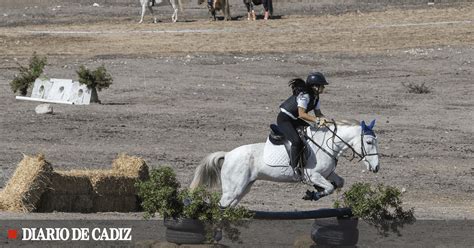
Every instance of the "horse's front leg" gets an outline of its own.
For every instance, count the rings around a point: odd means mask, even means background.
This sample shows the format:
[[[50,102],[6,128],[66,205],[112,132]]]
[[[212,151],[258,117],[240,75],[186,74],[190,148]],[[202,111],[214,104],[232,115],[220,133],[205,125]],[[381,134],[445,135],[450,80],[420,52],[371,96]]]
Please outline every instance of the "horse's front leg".
[[[230,21],[231,20],[230,9],[230,5],[229,0],[225,0],[224,3],[224,9],[223,7],[224,13],[224,18],[226,21]]]
[[[144,22],[143,21],[146,9],[147,1],[143,2],[145,1],[142,1],[142,7],[141,14],[141,18],[139,22],[140,24]]]
[[[315,189],[321,188],[324,190],[320,191],[307,191],[305,196],[302,198],[305,200],[318,200],[322,197],[329,195],[333,193],[335,188],[334,185],[320,174],[318,173],[313,173],[315,174],[311,175],[311,180],[314,184]]]
[[[328,177],[328,180],[332,183],[335,188],[342,188],[344,185],[344,179],[338,175],[334,172]]]

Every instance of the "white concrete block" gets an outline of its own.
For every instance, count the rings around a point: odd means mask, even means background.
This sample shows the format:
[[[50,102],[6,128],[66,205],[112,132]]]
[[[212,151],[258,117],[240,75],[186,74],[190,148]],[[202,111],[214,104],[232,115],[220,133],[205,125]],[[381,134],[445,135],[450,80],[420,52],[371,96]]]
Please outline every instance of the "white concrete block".
[[[36,79],[31,96],[32,97],[27,97],[17,96],[16,99],[21,100],[38,101],[51,103],[74,104],[80,105],[84,105],[90,104],[91,100],[92,90],[85,85],[80,84],[78,81],[74,81],[70,79]]]

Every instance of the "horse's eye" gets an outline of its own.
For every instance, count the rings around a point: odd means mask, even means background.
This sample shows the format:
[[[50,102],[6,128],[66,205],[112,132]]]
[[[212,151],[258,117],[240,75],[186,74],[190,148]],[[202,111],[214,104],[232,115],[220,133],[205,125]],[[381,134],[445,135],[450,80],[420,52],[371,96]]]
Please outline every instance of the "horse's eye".
[[[374,143],[372,141],[368,141],[366,142],[368,145],[372,145]]]

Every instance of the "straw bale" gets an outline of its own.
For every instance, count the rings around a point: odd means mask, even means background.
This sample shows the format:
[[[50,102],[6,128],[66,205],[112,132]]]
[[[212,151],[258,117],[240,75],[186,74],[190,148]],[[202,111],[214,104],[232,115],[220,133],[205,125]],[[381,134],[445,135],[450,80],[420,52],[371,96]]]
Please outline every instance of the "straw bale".
[[[130,156],[123,153],[119,154],[117,158],[113,161],[112,166],[113,169],[125,175],[133,177],[138,177],[138,179],[143,180],[147,180],[149,177],[149,169],[145,161],[141,158],[134,156]]]
[[[90,179],[92,184],[94,193],[101,195],[111,195],[115,196],[124,195],[135,195],[136,193],[135,183],[136,183],[138,179],[134,177],[127,176],[121,175],[97,175]]]
[[[25,155],[18,165],[13,175],[6,185],[2,193],[3,204],[7,210],[29,212],[34,210],[42,195],[46,190],[50,182],[50,176],[53,170],[51,164],[44,159],[44,155],[40,154],[35,156],[27,156]]]
[[[100,195],[135,195],[136,193],[135,183],[138,178],[125,175],[115,170],[72,170],[66,173],[70,176],[81,177],[85,177],[89,178],[92,188],[92,193]]]
[[[49,189],[55,194],[62,194],[83,195],[92,194],[92,187],[90,179],[87,174],[75,173],[68,171],[54,171],[51,176],[51,183]]]
[[[47,191],[42,195],[41,200],[38,205],[37,212],[51,212],[55,211],[62,212],[75,212],[88,213],[92,211],[93,205],[93,195],[91,194],[80,195],[66,194],[58,194],[53,191]]]
[[[3,198],[3,194],[4,193],[0,192],[0,211],[7,210],[6,207],[7,206],[4,206],[3,200],[4,202]]]
[[[137,196],[133,195],[126,195],[122,196],[95,196],[93,203],[93,212],[134,212],[138,211],[139,205],[138,201]]]

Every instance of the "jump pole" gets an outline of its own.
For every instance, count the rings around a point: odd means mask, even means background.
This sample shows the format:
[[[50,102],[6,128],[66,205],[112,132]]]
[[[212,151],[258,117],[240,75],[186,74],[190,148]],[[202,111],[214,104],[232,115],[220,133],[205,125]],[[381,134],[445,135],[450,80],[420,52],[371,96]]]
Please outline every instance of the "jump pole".
[[[268,220],[286,220],[309,219],[327,218],[336,217],[349,217],[353,216],[352,212],[350,208],[325,208],[321,209],[308,211],[295,211],[279,212],[257,211],[251,211],[254,215],[253,219]]]

